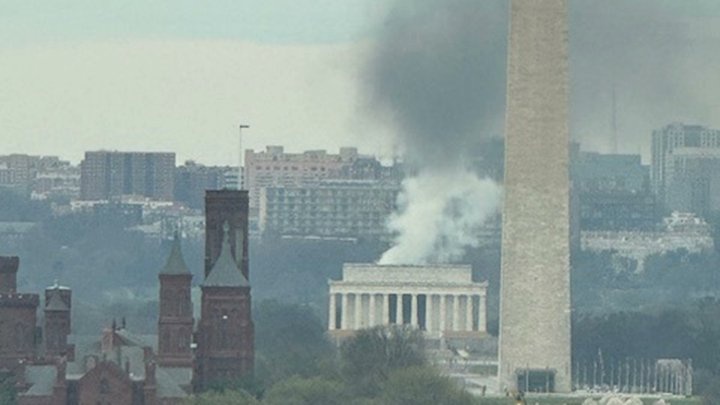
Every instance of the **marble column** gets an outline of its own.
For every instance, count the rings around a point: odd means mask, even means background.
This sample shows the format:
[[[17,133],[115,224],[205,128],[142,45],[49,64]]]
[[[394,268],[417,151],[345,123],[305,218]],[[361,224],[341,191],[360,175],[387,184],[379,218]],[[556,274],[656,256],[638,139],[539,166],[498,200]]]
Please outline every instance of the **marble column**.
[[[369,297],[369,318],[368,327],[372,327],[376,325],[375,318],[376,307],[375,302],[375,294],[371,293]]]
[[[397,299],[396,312],[396,324],[398,325],[402,325],[403,323],[403,298],[402,294],[396,294]]]
[[[362,294],[356,292],[355,297],[355,317],[354,321],[355,325],[355,330],[359,330],[362,329]]]
[[[452,330],[454,331],[458,331],[460,330],[459,326],[460,322],[460,316],[459,295],[453,295],[453,321]]]
[[[474,330],[473,325],[473,296],[471,295],[466,295],[466,317],[465,330],[468,331],[472,331]]]
[[[410,322],[412,326],[416,327],[419,325],[418,318],[418,296],[415,292],[411,296],[411,320]]]
[[[432,294],[426,294],[425,307],[425,330],[428,331],[428,332],[432,330],[432,308],[433,310],[432,303]]]
[[[487,331],[487,322],[486,295],[480,295],[478,302],[478,331],[485,332]]]
[[[439,325],[439,331],[443,333],[447,330],[447,309],[446,307],[447,303],[447,295],[441,294],[439,297],[440,304]]]
[[[341,293],[341,306],[342,304],[341,313],[341,330],[345,330],[349,329],[349,322],[348,324],[349,316],[349,307],[348,309],[349,304],[348,293]]]
[[[331,330],[335,330],[336,328],[336,296],[332,291],[329,297],[329,302],[328,325],[328,329]]]
[[[389,302],[389,294],[383,294],[383,301],[382,316],[382,320],[381,325],[389,325],[390,323],[389,315],[390,311]]]

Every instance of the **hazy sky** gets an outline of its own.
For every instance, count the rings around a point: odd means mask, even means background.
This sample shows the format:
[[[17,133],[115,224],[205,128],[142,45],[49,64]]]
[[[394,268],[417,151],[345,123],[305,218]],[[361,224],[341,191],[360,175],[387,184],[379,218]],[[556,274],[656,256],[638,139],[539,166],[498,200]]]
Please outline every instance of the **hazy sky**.
[[[368,150],[375,145],[363,133],[363,118],[357,111],[356,86],[360,54],[371,26],[381,20],[382,8],[367,0],[316,0],[309,2],[290,0],[241,0],[215,1],[202,5],[189,1],[135,1],[109,2],[85,1],[35,2],[0,0],[0,135],[2,150],[59,155],[78,161],[87,149],[154,150],[178,151],[179,162],[190,157],[206,163],[235,163],[237,125],[240,121],[251,125],[245,136],[247,147],[261,148],[266,144],[287,144],[291,149],[330,148],[359,143]]]
[[[293,150],[359,145],[363,151],[388,153],[392,146],[389,126],[376,119],[363,100],[363,68],[393,1],[367,0],[225,0],[200,3],[183,0],[106,2],[85,0],[36,2],[0,0],[0,153],[57,154],[77,162],[85,150],[100,149],[177,151],[179,161],[192,158],[204,163],[235,163],[238,121],[250,124],[245,145],[258,149],[267,144],[283,144]],[[575,32],[583,50],[570,67],[580,66],[573,82],[580,89],[574,106],[573,133],[592,149],[608,148],[610,80],[617,82],[621,149],[629,152],[646,151],[650,130],[676,119],[718,126],[718,82],[720,2],[712,0],[572,0],[571,33]]]

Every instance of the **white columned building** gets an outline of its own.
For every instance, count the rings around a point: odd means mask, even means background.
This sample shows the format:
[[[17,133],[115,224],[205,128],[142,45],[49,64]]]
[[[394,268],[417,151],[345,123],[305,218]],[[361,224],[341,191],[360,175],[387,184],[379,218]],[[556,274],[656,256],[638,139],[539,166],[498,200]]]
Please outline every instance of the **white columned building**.
[[[429,339],[449,336],[468,337],[486,334],[486,302],[487,282],[472,282],[472,268],[468,265],[429,265],[425,266],[361,264],[344,264],[342,280],[329,280],[329,311],[328,330],[336,336],[348,335],[357,330],[382,325],[400,324],[413,326],[424,331]]]

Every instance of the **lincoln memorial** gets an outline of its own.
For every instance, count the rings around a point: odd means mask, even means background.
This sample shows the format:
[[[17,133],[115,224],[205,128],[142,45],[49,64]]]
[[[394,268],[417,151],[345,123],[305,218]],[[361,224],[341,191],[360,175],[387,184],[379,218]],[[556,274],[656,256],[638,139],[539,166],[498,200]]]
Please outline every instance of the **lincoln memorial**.
[[[352,334],[356,330],[380,325],[401,324],[414,326],[424,331],[427,338],[484,336],[486,329],[486,298],[487,282],[472,282],[472,268],[468,265],[429,265],[425,266],[360,264],[344,264],[343,277],[340,281],[329,280],[329,317],[328,328],[331,334],[338,337]]]

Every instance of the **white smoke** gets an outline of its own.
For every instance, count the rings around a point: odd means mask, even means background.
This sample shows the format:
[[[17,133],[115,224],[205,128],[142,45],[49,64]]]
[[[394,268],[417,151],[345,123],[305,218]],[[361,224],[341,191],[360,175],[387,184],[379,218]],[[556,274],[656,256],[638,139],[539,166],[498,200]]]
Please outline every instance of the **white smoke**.
[[[500,201],[501,187],[491,180],[478,178],[475,174],[464,168],[442,170],[421,171],[417,176],[406,178],[403,183],[403,189],[398,198],[398,211],[390,217],[388,227],[397,235],[393,246],[381,256],[379,264],[412,264],[445,263],[460,259],[468,247],[477,247],[479,243],[479,229],[487,219],[496,213]]]

